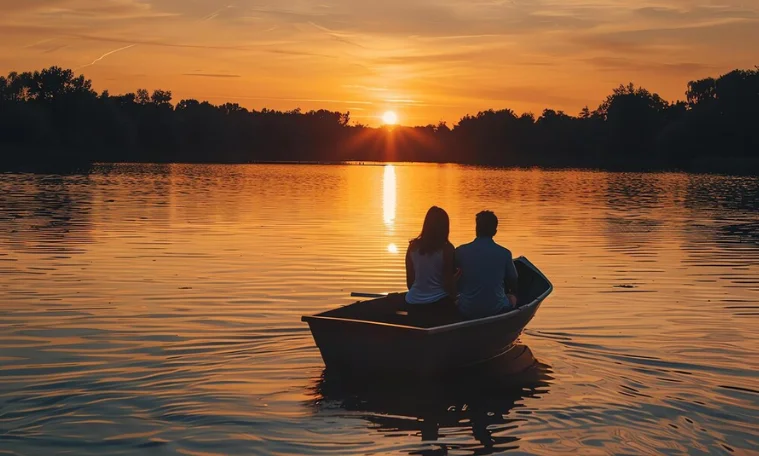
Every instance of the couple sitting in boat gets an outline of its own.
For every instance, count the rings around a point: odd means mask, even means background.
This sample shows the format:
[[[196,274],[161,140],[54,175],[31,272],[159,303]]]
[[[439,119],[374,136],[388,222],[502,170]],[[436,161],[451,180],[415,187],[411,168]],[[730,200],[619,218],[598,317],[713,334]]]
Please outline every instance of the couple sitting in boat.
[[[483,318],[503,313],[516,308],[518,276],[510,250],[495,243],[493,239],[497,231],[498,220],[494,212],[484,211],[476,215],[476,240],[455,249],[449,240],[450,223],[448,214],[440,207],[431,207],[426,215],[421,234],[410,242],[406,257],[406,272],[408,291],[406,298],[406,307],[409,313],[436,319],[454,315],[469,319]]]

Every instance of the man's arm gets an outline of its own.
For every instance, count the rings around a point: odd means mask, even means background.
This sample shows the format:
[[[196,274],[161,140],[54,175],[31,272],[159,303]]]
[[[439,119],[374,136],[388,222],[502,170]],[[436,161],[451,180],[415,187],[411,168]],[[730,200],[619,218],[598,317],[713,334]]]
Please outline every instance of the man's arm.
[[[506,292],[515,296],[519,295],[518,294],[518,275],[513,259],[511,252],[507,250],[507,257],[506,272],[505,283],[508,288]]]

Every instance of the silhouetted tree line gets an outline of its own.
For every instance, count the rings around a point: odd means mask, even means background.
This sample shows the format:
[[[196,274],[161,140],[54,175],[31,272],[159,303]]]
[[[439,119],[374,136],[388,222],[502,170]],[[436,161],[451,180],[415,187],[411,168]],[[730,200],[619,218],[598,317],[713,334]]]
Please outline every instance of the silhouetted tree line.
[[[708,78],[687,83],[686,101],[668,102],[657,94],[631,84],[618,87],[594,111],[586,107],[576,116],[548,109],[537,118],[529,112],[520,115],[508,109],[485,111],[464,117],[451,129],[444,123],[419,127],[372,128],[350,124],[350,114],[330,111],[250,111],[236,104],[215,105],[195,100],[182,100],[174,105],[170,91],[144,89],[122,95],[94,92],[90,81],[58,66],[39,71],[11,74],[0,78],[0,168],[79,167],[95,162],[190,162],[245,163],[261,161],[334,161],[351,160],[451,162],[503,166],[583,167],[613,169],[702,169],[759,167],[759,69],[733,71],[718,78]]]

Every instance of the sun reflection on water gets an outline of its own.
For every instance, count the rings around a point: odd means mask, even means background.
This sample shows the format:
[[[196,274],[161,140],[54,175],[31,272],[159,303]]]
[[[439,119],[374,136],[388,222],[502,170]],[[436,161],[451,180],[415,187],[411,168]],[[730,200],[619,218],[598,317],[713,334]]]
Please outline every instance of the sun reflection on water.
[[[396,216],[397,195],[396,172],[394,165],[386,165],[384,170],[383,185],[383,212],[385,225],[389,228],[393,228],[395,224]]]

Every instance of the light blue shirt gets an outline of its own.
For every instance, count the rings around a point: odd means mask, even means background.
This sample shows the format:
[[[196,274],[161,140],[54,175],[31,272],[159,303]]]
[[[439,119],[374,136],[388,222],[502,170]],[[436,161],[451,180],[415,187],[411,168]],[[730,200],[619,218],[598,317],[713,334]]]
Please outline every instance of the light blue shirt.
[[[504,285],[505,281],[515,287],[518,277],[511,251],[497,244],[491,237],[478,237],[473,242],[457,247],[455,255],[456,266],[462,269],[462,274],[458,284],[459,297],[458,304],[460,312],[471,319],[488,317],[509,309],[511,305],[507,297]]]
[[[429,304],[434,303],[448,296],[448,294],[444,287],[443,270],[443,249],[423,255],[417,250],[411,252],[411,257],[414,269],[415,281],[405,297],[408,304]]]

